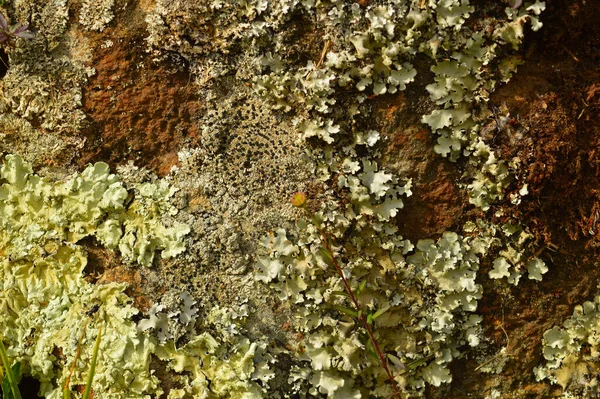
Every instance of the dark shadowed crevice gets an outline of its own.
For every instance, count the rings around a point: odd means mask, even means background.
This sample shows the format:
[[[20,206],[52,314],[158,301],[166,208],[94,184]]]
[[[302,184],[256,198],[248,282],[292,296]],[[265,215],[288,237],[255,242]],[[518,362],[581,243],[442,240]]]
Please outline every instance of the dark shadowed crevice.
[[[40,382],[33,378],[28,376],[22,378],[19,384],[19,390],[23,399],[32,399],[39,398],[38,393],[41,385]]]
[[[8,70],[9,66],[9,58],[7,53],[1,48],[0,49],[0,79],[4,78]]]

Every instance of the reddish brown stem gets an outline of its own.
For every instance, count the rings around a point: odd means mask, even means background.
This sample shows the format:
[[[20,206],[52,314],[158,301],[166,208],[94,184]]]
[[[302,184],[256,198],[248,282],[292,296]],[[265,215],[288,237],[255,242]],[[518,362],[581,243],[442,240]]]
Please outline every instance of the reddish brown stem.
[[[314,219],[312,220],[323,238],[325,247],[331,258],[337,273],[343,282],[346,290],[350,298],[358,313],[358,317],[366,331],[377,355],[382,368],[384,369],[392,385],[396,397],[401,398],[399,390],[395,381],[390,371],[387,363],[370,326],[364,314],[361,310],[360,305],[348,281],[344,275],[341,267],[337,261],[331,248],[328,237],[322,229],[318,225]]]
[[[66,379],[64,386],[64,390],[69,390],[70,380],[74,372],[81,350],[81,346],[83,339],[85,336],[86,331],[89,320],[84,324],[84,326],[83,331],[78,342],[74,360],[69,373]]]

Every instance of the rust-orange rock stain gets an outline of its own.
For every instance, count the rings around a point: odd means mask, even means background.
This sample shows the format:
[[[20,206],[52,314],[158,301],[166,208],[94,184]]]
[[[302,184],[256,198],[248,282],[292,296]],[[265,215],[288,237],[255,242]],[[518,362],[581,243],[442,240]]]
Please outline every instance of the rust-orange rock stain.
[[[375,118],[379,123],[378,129],[388,138],[383,164],[398,164],[403,170],[399,170],[402,176],[413,180],[412,196],[404,200],[405,206],[394,220],[404,238],[415,240],[436,236],[448,230],[456,229],[468,202],[458,186],[460,175],[454,164],[436,154],[433,150],[435,139],[432,134],[420,121],[414,106],[414,101],[408,100],[404,93],[374,100]]]
[[[165,175],[178,162],[177,153],[183,145],[194,145],[197,141],[199,132],[193,118],[202,112],[202,106],[187,72],[172,71],[162,64],[156,65],[145,51],[145,42],[136,36],[122,34],[115,28],[105,30],[103,37],[112,39],[112,47],[98,49],[93,63],[97,73],[90,80],[88,86],[84,89],[83,108],[91,120],[84,132],[87,142],[82,151],[79,162],[82,166],[88,162],[105,161],[114,165],[133,161],[136,166],[147,166],[160,175]]]

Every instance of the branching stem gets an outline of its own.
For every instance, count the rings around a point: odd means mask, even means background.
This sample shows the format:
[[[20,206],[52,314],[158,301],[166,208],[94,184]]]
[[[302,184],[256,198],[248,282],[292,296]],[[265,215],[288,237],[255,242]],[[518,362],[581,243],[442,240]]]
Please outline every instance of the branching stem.
[[[319,225],[316,220],[312,217],[313,222],[323,238],[324,242],[325,248],[329,255],[335,268],[337,273],[343,282],[346,290],[358,314],[358,318],[366,331],[377,355],[381,366],[385,371],[392,385],[396,397],[401,399],[401,396],[395,380],[392,375],[387,362],[373,333],[372,329],[365,316],[364,312],[361,311],[361,307],[348,281],[344,275],[343,271],[332,250],[328,236],[325,232]]]

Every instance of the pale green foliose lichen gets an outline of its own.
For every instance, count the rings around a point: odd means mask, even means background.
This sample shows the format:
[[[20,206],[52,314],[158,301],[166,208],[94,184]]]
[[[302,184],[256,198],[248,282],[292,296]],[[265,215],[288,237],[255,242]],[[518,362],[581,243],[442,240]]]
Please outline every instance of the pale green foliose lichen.
[[[47,398],[56,399],[62,398],[62,390],[77,349],[79,338],[87,324],[87,332],[82,343],[79,365],[71,378],[71,386],[84,385],[92,354],[92,348],[99,326],[103,326],[104,331],[100,350],[101,356],[96,369],[94,390],[104,398],[124,399],[146,398],[158,388],[158,381],[149,370],[150,356],[156,345],[138,332],[131,319],[138,311],[130,305],[131,300],[123,292],[125,286],[121,284],[92,285],[85,280],[82,274],[88,260],[83,249],[75,245],[58,241],[48,241],[43,248],[38,248],[27,255],[11,257],[14,253],[4,245],[2,249],[5,254],[0,261],[2,272],[0,299],[0,310],[1,314],[0,333],[4,338],[10,358],[21,362],[23,372],[41,382],[40,394]],[[85,314],[95,306],[99,306],[97,311],[92,317]]]
[[[173,378],[182,388],[175,392],[171,391],[169,398],[185,399],[190,398],[229,398],[252,399],[268,398],[267,391],[270,382],[275,376],[268,366],[276,360],[266,350],[268,341],[251,342],[245,335],[244,325],[247,314],[247,305],[242,305],[234,309],[226,309],[216,306],[208,312],[206,319],[200,322],[202,333],[194,334],[184,346],[176,347],[172,340],[158,348],[156,352],[158,358],[168,363],[168,368],[178,374]]]
[[[270,380],[275,377],[268,366],[276,360],[266,351],[267,341],[250,342],[245,333],[244,324],[248,314],[248,306],[244,304],[235,309],[215,307],[209,310],[199,323],[196,300],[186,293],[168,295],[150,311],[150,317],[137,324],[131,318],[139,313],[132,305],[132,300],[124,294],[125,284],[92,284],[83,277],[88,255],[79,243],[84,237],[93,236],[108,247],[116,248],[131,261],[150,266],[155,250],[162,249],[163,257],[175,256],[186,249],[181,240],[190,229],[185,225],[163,226],[160,217],[177,212],[168,201],[174,190],[164,182],[134,184],[133,199],[126,202],[129,194],[117,175],[111,174],[106,164],[98,163],[64,180],[54,181],[34,174],[31,166],[15,155],[7,155],[0,170],[0,308],[0,334],[6,342],[10,359],[22,363],[21,371],[41,382],[40,395],[52,399],[60,399],[82,335],[80,357],[70,381],[70,388],[85,385],[91,359],[93,343],[101,325],[103,332],[93,386],[95,396],[110,399],[134,399],[155,397],[164,393],[151,366],[152,355],[164,361],[179,389],[170,391],[168,398],[263,398]],[[186,344],[175,346],[183,338]]]
[[[48,398],[62,398],[62,385],[66,380],[68,365],[73,361],[80,336],[89,322],[80,359],[89,366],[93,338],[101,324],[105,330],[100,350],[102,358],[97,367],[94,389],[104,398],[136,398],[147,397],[158,389],[158,381],[149,370],[150,355],[156,344],[138,331],[131,317],[139,312],[131,306],[131,299],[122,293],[126,286],[120,284],[92,285],[82,277],[87,261],[85,250],[77,243],[87,236],[94,236],[100,241],[113,247],[119,246],[124,256],[149,266],[157,249],[164,249],[163,257],[173,256],[186,249],[180,240],[190,229],[181,224],[170,228],[161,225],[160,216],[168,206],[169,187],[141,185],[137,189],[139,198],[126,207],[127,191],[117,176],[109,172],[108,165],[99,162],[82,172],[57,182],[34,174],[30,165],[16,155],[6,155],[0,168],[0,263],[2,270],[0,298],[0,334],[6,339],[10,356],[23,364],[23,371],[41,381],[41,394]],[[85,368],[78,368],[71,380],[72,385],[85,384]],[[129,235],[138,235],[135,239],[123,240]]]
[[[596,366],[600,357],[600,296],[596,296],[593,301],[587,301],[581,305],[576,306],[572,316],[565,321],[562,326],[556,326],[544,333],[543,338],[543,347],[542,352],[546,363],[533,369],[537,380],[549,379],[553,384],[559,384],[564,390],[564,397],[591,397],[598,392],[599,380]]]
[[[416,246],[396,235],[392,227],[384,223],[380,232],[367,228],[340,247],[336,247],[337,257],[349,259],[343,266],[346,277],[355,290],[364,282],[364,286],[358,298],[365,311],[387,310],[373,322],[379,346],[397,361],[390,363],[395,379],[405,392],[421,395],[425,382],[437,386],[452,380],[448,365],[460,353],[458,349],[463,345],[478,346],[481,337],[480,318],[474,313],[483,290],[475,281],[481,255],[485,255],[492,242],[489,238],[467,238],[448,232],[438,241],[420,240]],[[392,391],[379,364],[368,357],[368,340],[361,328],[352,317],[336,309],[352,306],[346,298],[341,280],[319,250],[323,244],[315,226],[300,221],[300,236],[292,238],[282,229],[264,238],[262,243],[266,251],[258,260],[255,279],[270,284],[281,300],[288,303],[294,315],[293,328],[302,333],[302,338],[292,355],[299,361],[289,378],[294,391],[309,396],[320,393],[329,398],[345,398],[388,397]],[[320,213],[316,218],[331,220],[322,227],[334,232],[341,218],[331,219]]]
[[[16,155],[7,155],[0,169],[0,176],[5,182],[0,188],[0,208],[2,212],[0,242],[15,259],[27,256],[43,247],[48,241],[76,243],[87,236],[94,236],[103,244],[112,249],[118,248],[125,260],[148,266],[152,264],[156,250],[163,250],[162,257],[166,258],[174,256],[186,250],[181,239],[190,231],[188,226],[175,222],[172,227],[165,227],[161,220],[161,214],[175,211],[167,200],[173,192],[164,181],[158,184],[147,183],[136,185],[135,190],[138,194],[133,202],[125,207],[128,192],[117,176],[110,173],[108,165],[103,162],[88,166],[81,174],[77,174],[62,181],[54,182],[33,174],[32,167]]]
[[[506,278],[508,283],[517,286],[521,278],[526,272],[529,279],[541,281],[544,273],[548,272],[548,268],[543,260],[538,257],[544,248],[537,248],[532,234],[526,231],[522,226],[509,223],[499,226],[480,222],[479,227],[484,229],[488,232],[489,236],[494,237],[494,245],[497,249],[497,256],[493,262],[493,268],[489,271],[488,276],[492,279],[497,279]]]

